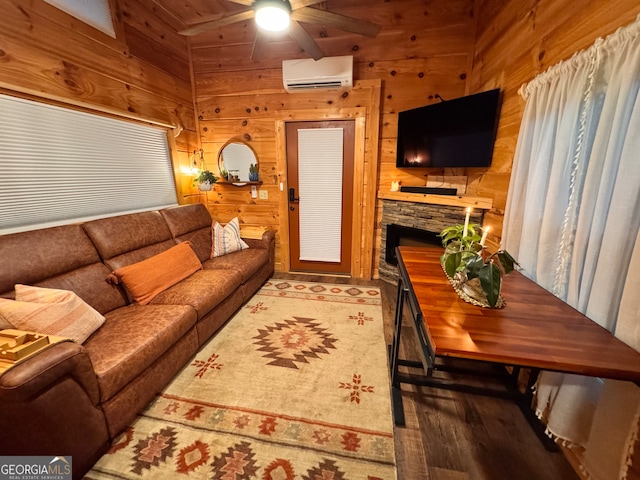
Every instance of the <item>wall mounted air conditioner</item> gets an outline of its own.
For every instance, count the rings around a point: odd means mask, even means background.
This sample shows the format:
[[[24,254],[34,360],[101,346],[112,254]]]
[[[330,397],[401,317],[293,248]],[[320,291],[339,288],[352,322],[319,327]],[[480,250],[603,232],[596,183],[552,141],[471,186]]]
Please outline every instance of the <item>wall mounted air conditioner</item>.
[[[283,72],[283,84],[286,91],[291,92],[307,91],[317,89],[340,88],[351,87],[353,83],[353,56],[340,56],[336,57],[325,57],[319,60],[307,59],[284,60],[282,68]]]

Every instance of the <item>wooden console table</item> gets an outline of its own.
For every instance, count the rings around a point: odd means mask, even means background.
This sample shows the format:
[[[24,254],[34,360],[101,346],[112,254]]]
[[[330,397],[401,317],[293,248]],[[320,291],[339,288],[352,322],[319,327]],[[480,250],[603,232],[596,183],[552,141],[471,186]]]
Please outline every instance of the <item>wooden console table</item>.
[[[397,300],[393,340],[390,350],[390,363],[395,424],[400,426],[405,425],[400,384],[407,383],[515,398],[528,419],[532,419],[530,387],[524,394],[518,390],[516,382],[520,367],[532,368],[529,387],[534,383],[538,370],[547,370],[631,381],[640,384],[640,354],[606,330],[518,272],[514,272],[503,280],[502,292],[507,304],[504,309],[490,309],[474,306],[459,299],[440,266],[441,248],[401,246],[397,248],[399,275]],[[435,378],[432,373],[439,370],[455,370],[447,366],[443,359],[464,359],[476,363],[480,362],[513,367],[505,390],[480,388],[466,384]],[[408,307],[419,346],[421,363],[398,359],[404,304]],[[422,367],[425,375],[419,376],[399,373],[399,366]],[[540,433],[541,424],[536,422],[531,425]],[[470,373],[465,368],[461,373]]]

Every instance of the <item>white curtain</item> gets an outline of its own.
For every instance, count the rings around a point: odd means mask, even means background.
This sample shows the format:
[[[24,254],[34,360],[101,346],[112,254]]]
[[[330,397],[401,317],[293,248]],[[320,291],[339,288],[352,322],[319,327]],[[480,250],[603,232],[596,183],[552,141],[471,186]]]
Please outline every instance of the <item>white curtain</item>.
[[[521,89],[526,105],[515,155],[505,217],[503,245],[522,265],[524,274],[604,327],[635,348],[640,349],[640,145],[640,16],[635,22],[543,73]],[[640,388],[628,383],[544,372],[537,385],[537,414],[547,422],[548,432],[563,441],[584,447],[584,472],[593,479],[625,478],[629,451],[637,433],[640,408]]]

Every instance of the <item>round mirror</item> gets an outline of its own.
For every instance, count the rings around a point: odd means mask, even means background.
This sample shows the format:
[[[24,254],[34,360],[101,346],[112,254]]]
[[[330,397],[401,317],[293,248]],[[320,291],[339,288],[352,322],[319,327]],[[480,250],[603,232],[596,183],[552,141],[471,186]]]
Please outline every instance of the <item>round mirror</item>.
[[[252,181],[258,181],[258,161],[255,152],[252,147],[241,140],[237,139],[230,139],[221,149],[218,156],[218,164],[221,174],[227,172],[227,181],[234,183],[244,183]]]

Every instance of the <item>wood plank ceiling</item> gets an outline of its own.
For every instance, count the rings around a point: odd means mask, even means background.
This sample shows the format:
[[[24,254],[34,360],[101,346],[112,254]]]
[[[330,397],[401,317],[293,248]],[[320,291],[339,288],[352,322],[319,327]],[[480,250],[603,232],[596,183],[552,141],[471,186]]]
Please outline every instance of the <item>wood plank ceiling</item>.
[[[156,4],[172,15],[186,27],[207,21],[214,20],[226,15],[247,8],[240,5],[222,0],[191,0],[178,2],[174,0],[154,0],[155,5]]]
[[[154,0],[155,5],[183,26],[178,32],[192,39],[190,44],[193,49],[221,45],[232,48],[241,45],[251,45],[250,60],[261,60],[266,57],[265,52],[277,49],[279,58],[303,57],[310,56],[317,60],[324,56],[336,54],[324,51],[316,41],[329,37],[342,38],[350,35],[376,37],[383,25],[362,17],[370,15],[370,5],[366,0],[350,0],[335,2],[316,0],[290,0],[293,11],[291,17],[292,23],[287,32],[271,32],[258,31],[253,21],[252,0],[198,0],[187,2],[175,2],[171,0]],[[348,50],[339,54],[349,54]]]

